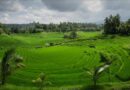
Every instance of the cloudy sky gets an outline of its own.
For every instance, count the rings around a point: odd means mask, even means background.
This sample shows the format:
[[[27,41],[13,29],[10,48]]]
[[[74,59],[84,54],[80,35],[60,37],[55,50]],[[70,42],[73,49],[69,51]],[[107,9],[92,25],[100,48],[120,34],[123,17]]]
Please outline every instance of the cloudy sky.
[[[111,14],[115,15],[115,14],[119,13],[121,16],[123,21],[124,20],[128,20],[126,19],[130,18],[130,0],[0,0],[0,22],[5,23],[29,23],[34,21],[42,23],[50,23],[69,22],[89,22],[102,23],[105,17],[110,15]]]

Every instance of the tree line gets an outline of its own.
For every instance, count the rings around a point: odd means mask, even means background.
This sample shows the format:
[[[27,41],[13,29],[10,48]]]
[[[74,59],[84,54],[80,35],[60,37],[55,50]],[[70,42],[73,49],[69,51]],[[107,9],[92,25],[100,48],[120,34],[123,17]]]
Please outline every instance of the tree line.
[[[32,33],[49,32],[61,32],[63,33],[68,32],[85,31],[101,31],[103,28],[104,25],[104,34],[115,34],[126,35],[130,35],[130,19],[129,19],[126,21],[121,21],[121,18],[119,14],[116,15],[114,16],[115,15],[110,15],[110,16],[105,18],[103,26],[102,25],[98,25],[93,23],[79,23],[65,22],[58,24],[51,23],[49,24],[40,24],[39,22],[35,22],[27,24],[1,24],[0,22],[0,34],[5,33],[9,34],[14,33]]]
[[[1,22],[0,25],[0,34],[4,33],[8,33],[7,29],[6,28]]]
[[[5,29],[10,33],[32,33],[47,32],[60,32],[65,33],[63,32],[78,31],[97,31],[101,30],[101,28],[100,30],[101,26],[91,23],[79,23],[65,22],[58,24],[51,23],[49,24],[41,24],[38,22],[32,22],[34,23],[26,24],[3,24],[3,26],[7,28]]]

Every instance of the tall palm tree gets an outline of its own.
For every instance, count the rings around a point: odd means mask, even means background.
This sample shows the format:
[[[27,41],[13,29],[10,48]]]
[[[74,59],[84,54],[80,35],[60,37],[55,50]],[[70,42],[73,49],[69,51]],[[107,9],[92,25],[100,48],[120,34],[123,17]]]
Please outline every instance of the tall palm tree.
[[[1,84],[4,85],[6,81],[7,75],[9,72],[9,68],[10,66],[8,62],[10,62],[8,61],[12,59],[15,52],[15,49],[10,49],[6,51],[2,60],[1,65],[1,75],[2,79],[1,80]]]
[[[15,54],[15,49],[13,48],[8,50],[7,50],[4,54],[1,64],[1,80],[0,84],[4,85],[6,81],[8,75],[10,75],[12,71],[16,70],[17,69],[26,66],[21,62],[23,62],[23,58],[18,55]]]

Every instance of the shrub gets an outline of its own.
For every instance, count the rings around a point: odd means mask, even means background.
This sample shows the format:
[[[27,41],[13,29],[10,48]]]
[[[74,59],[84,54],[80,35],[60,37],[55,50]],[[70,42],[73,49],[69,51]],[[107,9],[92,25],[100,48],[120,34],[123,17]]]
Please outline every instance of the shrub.
[[[77,38],[77,34],[76,31],[72,31],[70,34],[69,38],[72,39],[73,39]]]
[[[65,34],[63,38],[69,38],[69,36]]]
[[[76,39],[78,36],[76,31],[72,31],[72,33],[71,31],[69,35],[65,34],[63,38],[74,39]]]
[[[36,84],[38,86],[39,90],[43,90],[42,89],[45,83],[45,77],[46,77],[44,73],[41,73],[37,79],[33,80],[32,79],[32,83]]]

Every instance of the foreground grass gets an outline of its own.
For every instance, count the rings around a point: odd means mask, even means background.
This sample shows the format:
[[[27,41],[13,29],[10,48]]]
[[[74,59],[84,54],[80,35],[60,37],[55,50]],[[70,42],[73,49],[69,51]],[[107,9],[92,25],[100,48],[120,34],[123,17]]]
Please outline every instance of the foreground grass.
[[[130,37],[123,37],[119,36],[103,38],[100,38],[100,32],[78,32],[79,36],[79,38],[75,40],[71,40],[63,39],[63,34],[61,33],[51,33],[29,34],[10,35],[10,36],[5,35],[1,35],[0,38],[0,56],[2,59],[3,52],[8,48],[13,47],[17,47],[17,53],[23,56],[26,67],[16,72],[9,77],[7,86],[3,87],[6,90],[36,90],[36,85],[33,84],[32,81],[34,79],[42,72],[46,74],[46,81],[51,83],[45,86],[47,86],[46,90],[64,90],[63,87],[66,90],[69,88],[73,89],[74,88],[78,88],[83,86],[84,85],[88,85],[92,84],[92,80],[91,80],[83,69],[84,68],[92,69],[99,64],[100,58],[99,52],[100,53],[101,52],[115,54],[121,58],[121,60],[116,62],[116,66],[115,64],[111,66],[112,73],[114,73],[119,74],[122,78],[126,78],[130,76],[129,70],[130,66],[130,54],[129,50],[130,44]],[[124,83],[124,85],[120,84],[121,83],[115,84],[120,81],[115,78],[113,74],[111,77],[111,81],[110,82],[107,74],[105,74],[98,82],[100,83],[98,84],[108,83],[112,82],[112,86],[111,84],[107,85],[103,85],[107,87],[112,87],[121,88],[126,85],[127,86],[128,85],[129,87],[129,83]],[[60,45],[50,47],[46,47],[45,44],[50,42],[57,43],[63,43]],[[122,69],[118,70],[119,66],[120,68],[121,63],[123,64]],[[37,46],[41,46],[39,47],[37,49]]]
[[[114,83],[100,84],[100,86],[101,88],[97,90],[130,90],[130,82],[126,82],[124,83]],[[43,87],[43,90],[92,90],[94,89],[90,89],[86,86],[80,86],[82,85],[78,86],[68,86],[54,87]],[[0,86],[0,90],[38,90],[38,87],[27,87],[19,86],[8,84],[5,85],[1,87]]]

